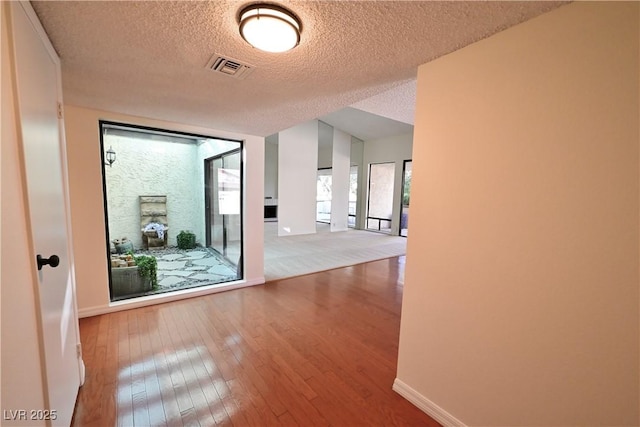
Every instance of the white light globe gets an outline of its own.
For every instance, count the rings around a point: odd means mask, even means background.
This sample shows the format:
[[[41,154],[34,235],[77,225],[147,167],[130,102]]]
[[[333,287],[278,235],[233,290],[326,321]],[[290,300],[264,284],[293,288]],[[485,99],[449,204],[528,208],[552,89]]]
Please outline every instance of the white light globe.
[[[293,16],[286,13],[282,10],[275,9],[268,6],[253,6],[241,12],[240,23],[240,32],[242,36],[248,43],[257,48],[267,52],[278,53],[287,51],[293,48],[299,43],[300,37],[300,26],[297,20]]]

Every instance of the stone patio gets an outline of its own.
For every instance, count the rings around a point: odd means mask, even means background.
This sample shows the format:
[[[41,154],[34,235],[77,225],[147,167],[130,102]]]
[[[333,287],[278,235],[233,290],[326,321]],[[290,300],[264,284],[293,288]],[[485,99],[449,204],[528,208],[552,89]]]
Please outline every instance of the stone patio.
[[[158,288],[143,294],[150,295],[168,292],[237,280],[236,268],[212,249],[200,247],[194,249],[185,250],[172,247],[168,248],[150,251],[146,250],[136,250],[134,255],[151,255],[157,258],[157,268]]]

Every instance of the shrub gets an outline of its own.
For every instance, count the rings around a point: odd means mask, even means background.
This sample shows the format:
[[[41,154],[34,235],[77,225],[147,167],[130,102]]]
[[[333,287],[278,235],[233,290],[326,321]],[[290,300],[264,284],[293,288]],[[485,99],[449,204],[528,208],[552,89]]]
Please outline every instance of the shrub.
[[[138,268],[138,272],[141,277],[145,277],[150,279],[151,283],[153,289],[156,289],[158,285],[157,278],[157,259],[153,256],[141,255],[139,256],[135,256],[135,261]]]
[[[178,248],[183,249],[191,249],[195,248],[196,244],[196,239],[195,234],[189,231],[182,230],[177,236],[177,242]]]

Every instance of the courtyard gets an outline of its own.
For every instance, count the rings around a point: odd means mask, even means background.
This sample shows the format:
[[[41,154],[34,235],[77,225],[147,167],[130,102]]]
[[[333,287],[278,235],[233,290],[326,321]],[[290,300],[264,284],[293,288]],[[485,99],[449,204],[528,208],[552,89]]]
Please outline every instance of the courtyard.
[[[123,296],[119,299],[151,295],[232,281],[237,279],[236,268],[211,248],[198,247],[193,249],[180,249],[174,246],[162,249],[151,250],[135,250],[134,256],[144,255],[153,256],[157,259],[157,286],[153,289],[141,294]]]

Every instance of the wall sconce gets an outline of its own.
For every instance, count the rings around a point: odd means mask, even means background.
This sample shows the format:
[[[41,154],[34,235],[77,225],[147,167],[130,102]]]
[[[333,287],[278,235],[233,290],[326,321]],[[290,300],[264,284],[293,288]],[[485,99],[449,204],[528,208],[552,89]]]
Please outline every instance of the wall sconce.
[[[111,145],[108,150],[106,152],[106,160],[105,165],[108,165],[110,168],[112,165],[116,160],[116,152],[112,149]]]

